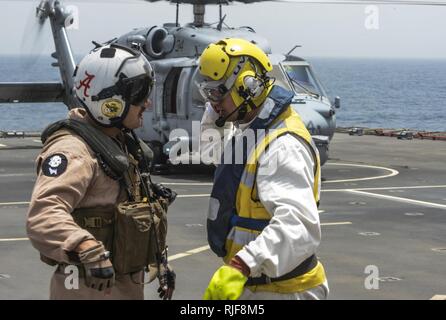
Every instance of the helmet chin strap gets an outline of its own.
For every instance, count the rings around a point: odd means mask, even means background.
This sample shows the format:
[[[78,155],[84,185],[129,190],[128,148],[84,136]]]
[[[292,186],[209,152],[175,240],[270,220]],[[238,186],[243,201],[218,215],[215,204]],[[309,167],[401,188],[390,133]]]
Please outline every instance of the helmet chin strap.
[[[247,113],[257,108],[257,107],[252,100],[252,98],[249,94],[247,90],[244,90],[241,86],[238,90],[238,93],[244,100],[241,104],[237,109],[239,109],[237,120],[238,121],[240,121],[244,119]]]

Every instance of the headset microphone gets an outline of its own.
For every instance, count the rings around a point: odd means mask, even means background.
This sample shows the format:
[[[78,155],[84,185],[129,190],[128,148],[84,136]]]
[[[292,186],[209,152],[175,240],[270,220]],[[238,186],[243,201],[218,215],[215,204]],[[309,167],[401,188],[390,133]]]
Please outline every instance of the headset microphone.
[[[227,119],[227,117],[222,117],[218,118],[215,122],[215,125],[220,128],[223,127]]]
[[[242,104],[231,112],[231,113],[224,117],[220,117],[215,121],[215,125],[220,128],[223,127],[226,122],[229,118],[230,117],[241,108],[244,104],[242,102]]]

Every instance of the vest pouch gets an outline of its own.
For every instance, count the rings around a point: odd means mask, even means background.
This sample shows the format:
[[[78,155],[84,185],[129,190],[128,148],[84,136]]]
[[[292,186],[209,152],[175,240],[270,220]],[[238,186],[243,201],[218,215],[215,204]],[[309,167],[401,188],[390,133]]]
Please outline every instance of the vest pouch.
[[[112,260],[114,268],[117,274],[126,274],[140,271],[146,266],[155,260],[155,235],[153,223],[158,224],[159,222],[157,216],[153,214],[153,210],[151,205],[147,203],[137,202],[122,202],[117,207],[115,230],[115,235],[113,247]]]
[[[113,248],[114,224],[115,206],[105,206],[107,207],[87,208],[83,208],[75,209],[72,213],[73,218],[76,223],[82,228],[86,230],[92,234],[96,240],[100,241],[104,244],[105,249],[111,252]]]

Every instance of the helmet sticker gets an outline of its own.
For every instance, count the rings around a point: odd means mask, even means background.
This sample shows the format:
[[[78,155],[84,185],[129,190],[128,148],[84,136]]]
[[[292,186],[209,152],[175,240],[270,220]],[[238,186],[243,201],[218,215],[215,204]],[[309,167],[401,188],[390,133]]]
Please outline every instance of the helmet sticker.
[[[100,45],[96,43],[96,50],[93,50],[82,59],[78,66],[78,70],[75,77],[74,93],[76,98],[80,105],[86,109],[90,118],[97,124],[104,127],[115,127],[120,128],[122,124],[122,116],[127,114],[130,105],[142,105],[149,97],[154,84],[154,73],[152,67],[147,59],[141,51],[132,49],[115,43]]]
[[[123,109],[123,105],[121,101],[116,99],[108,99],[102,104],[101,109],[102,114],[109,118],[113,118],[117,117],[121,114]]]
[[[82,81],[81,79],[79,86],[76,86],[76,87],[78,90],[83,87],[84,88],[84,92],[83,93],[84,97],[89,97],[89,95],[87,92],[88,89],[90,89],[90,84],[93,79],[95,76],[96,75],[91,75],[86,71],[85,70],[86,79],[85,77]]]
[[[64,173],[67,167],[68,163],[66,156],[62,154],[55,154],[50,156],[49,156],[43,161],[42,168],[42,172],[45,176],[52,177],[56,177]]]

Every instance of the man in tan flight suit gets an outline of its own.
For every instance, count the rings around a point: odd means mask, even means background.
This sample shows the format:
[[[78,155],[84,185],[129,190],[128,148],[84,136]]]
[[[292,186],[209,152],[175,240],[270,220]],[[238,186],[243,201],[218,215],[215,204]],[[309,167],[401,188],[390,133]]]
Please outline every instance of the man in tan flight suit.
[[[124,138],[125,132],[142,126],[144,110],[152,105],[149,98],[154,79],[154,73],[149,63],[141,53],[113,44],[96,48],[82,60],[75,72],[75,94],[84,108],[72,109],[64,126],[43,133],[44,146],[36,161],[38,177],[33,192],[27,222],[27,232],[33,246],[40,252],[42,261],[57,267],[50,284],[50,299],[144,299],[144,265],[138,262],[130,268],[118,266],[118,260],[124,253],[120,252],[122,246],[114,241],[134,241],[129,244],[137,259],[147,263],[148,252],[138,252],[141,240],[126,239],[127,234],[119,234],[115,210],[119,201],[141,201],[142,180],[135,157],[130,156],[129,149]],[[117,178],[113,165],[107,164],[107,152],[117,148],[123,153],[113,158],[127,164],[128,184],[123,184],[124,179]],[[165,278],[158,276],[160,283],[160,297],[170,299],[174,290],[175,273],[169,268]],[[146,220],[139,227],[141,239],[147,239],[147,226],[154,220]],[[92,135],[102,141],[103,154],[87,139]],[[156,245],[164,247],[157,239]],[[84,130],[76,131],[77,126]]]

